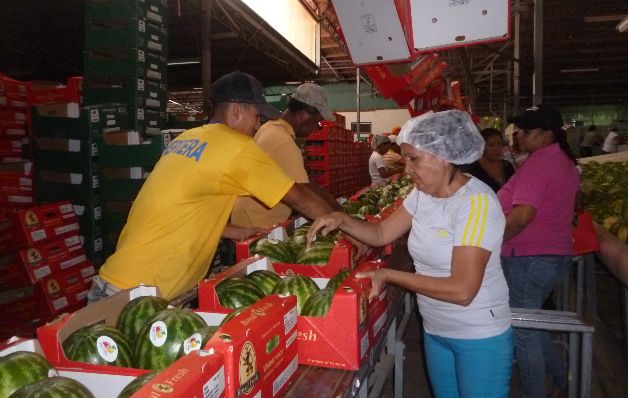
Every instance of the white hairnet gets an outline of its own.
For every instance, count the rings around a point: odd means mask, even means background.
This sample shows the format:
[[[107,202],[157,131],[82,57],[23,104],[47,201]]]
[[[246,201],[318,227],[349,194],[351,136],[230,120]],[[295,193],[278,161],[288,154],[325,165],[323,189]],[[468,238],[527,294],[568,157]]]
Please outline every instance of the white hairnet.
[[[451,110],[428,114],[413,118],[404,124],[397,138],[397,144],[405,143],[411,145],[417,149],[430,153],[456,165],[469,164],[479,159],[482,155],[485,143],[469,114],[456,110]]]
[[[371,141],[371,146],[374,151],[379,145],[380,145],[384,143],[389,143],[390,139],[386,136],[382,135],[374,135]]]

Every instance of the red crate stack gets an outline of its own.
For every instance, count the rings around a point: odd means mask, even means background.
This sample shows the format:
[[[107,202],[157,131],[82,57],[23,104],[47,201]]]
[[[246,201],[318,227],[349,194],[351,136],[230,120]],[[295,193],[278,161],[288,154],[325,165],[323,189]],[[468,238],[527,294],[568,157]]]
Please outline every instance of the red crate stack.
[[[20,207],[33,205],[32,164],[25,159],[30,159],[30,154],[27,148],[29,126],[30,122],[29,105],[27,97],[27,84],[10,78],[0,73],[0,206]]]
[[[82,242],[78,236],[79,230],[78,220],[70,202],[61,202],[43,206],[19,209],[3,207],[0,212],[0,311],[3,315],[3,321],[0,325],[0,338],[9,336],[17,330],[23,335],[33,335],[37,327],[63,312],[76,309],[85,305],[87,292],[95,272],[93,265],[86,259]]]
[[[322,128],[313,132],[307,137],[305,145],[305,164],[311,181],[319,184],[336,197],[345,196],[353,192],[360,187],[368,184],[370,180],[368,173],[368,158],[370,154],[370,145],[354,141],[353,133],[345,128],[345,116],[336,113],[336,122],[324,122]]]

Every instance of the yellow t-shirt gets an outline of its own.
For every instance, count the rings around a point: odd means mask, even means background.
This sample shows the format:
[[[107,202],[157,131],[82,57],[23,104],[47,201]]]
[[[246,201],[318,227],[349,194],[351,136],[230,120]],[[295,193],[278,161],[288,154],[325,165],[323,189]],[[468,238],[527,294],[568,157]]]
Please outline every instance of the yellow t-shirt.
[[[233,130],[222,124],[209,124],[183,133],[169,144],[139,193],[133,205],[127,222],[120,236],[116,251],[101,268],[100,275],[104,280],[120,288],[131,288],[141,283],[158,286],[164,298],[171,299],[194,287],[206,274],[223,230],[227,222],[237,196],[254,195],[269,206],[274,206],[286,193],[294,183],[265,152],[260,149],[250,137]]]
[[[266,123],[260,127],[254,138],[256,142],[271,158],[275,160],[286,174],[298,183],[308,183],[309,179],[305,168],[302,153],[295,141],[295,133],[291,125],[282,119],[277,119]],[[291,208],[281,203],[271,208],[265,206],[255,199],[248,197],[239,197],[236,201],[230,222],[235,225],[245,227],[268,228],[289,218],[291,214]]]

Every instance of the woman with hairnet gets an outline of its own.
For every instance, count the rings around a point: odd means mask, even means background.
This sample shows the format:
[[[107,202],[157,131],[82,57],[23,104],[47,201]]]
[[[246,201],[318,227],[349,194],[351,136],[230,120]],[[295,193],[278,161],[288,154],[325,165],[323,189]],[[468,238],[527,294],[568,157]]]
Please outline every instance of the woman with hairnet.
[[[415,188],[397,211],[379,224],[371,224],[337,211],[319,218],[313,223],[308,235],[310,242],[320,230],[324,235],[337,228],[372,246],[384,246],[409,231],[408,248],[415,266],[415,273],[383,268],[357,275],[372,280],[371,298],[377,296],[385,283],[391,283],[415,292],[423,322],[425,351],[429,376],[436,397],[508,397],[513,355],[513,335],[507,285],[499,262],[505,219],[495,193],[481,181],[460,171],[459,166],[473,162],[483,154],[484,141],[468,114],[455,109],[413,118],[404,125],[397,139],[406,162],[405,171],[413,180]]]
[[[399,173],[403,172],[403,166],[397,166],[393,168],[388,168],[386,163],[384,157],[388,150],[391,142],[389,138],[382,135],[374,135],[371,142],[371,146],[373,151],[369,159],[369,172],[372,181],[372,185],[378,186],[383,185],[389,181],[389,177]]]

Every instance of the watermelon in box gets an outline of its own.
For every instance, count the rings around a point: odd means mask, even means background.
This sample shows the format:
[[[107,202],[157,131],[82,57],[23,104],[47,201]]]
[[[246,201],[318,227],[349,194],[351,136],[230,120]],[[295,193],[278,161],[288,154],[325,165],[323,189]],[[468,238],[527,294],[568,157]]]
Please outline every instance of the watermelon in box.
[[[367,279],[355,279],[354,272],[342,282],[336,290],[326,316],[298,316],[299,364],[354,370],[360,367],[371,347],[368,330],[368,289],[371,281]],[[224,271],[201,282],[198,287],[199,307],[201,311],[227,313],[231,310],[222,306],[216,293],[216,286],[225,279],[244,276],[258,270],[268,270],[272,268],[268,259],[263,257],[252,257],[237,264]],[[324,288],[330,280],[329,278],[312,278],[319,288]],[[340,329],[344,333],[337,333]]]

